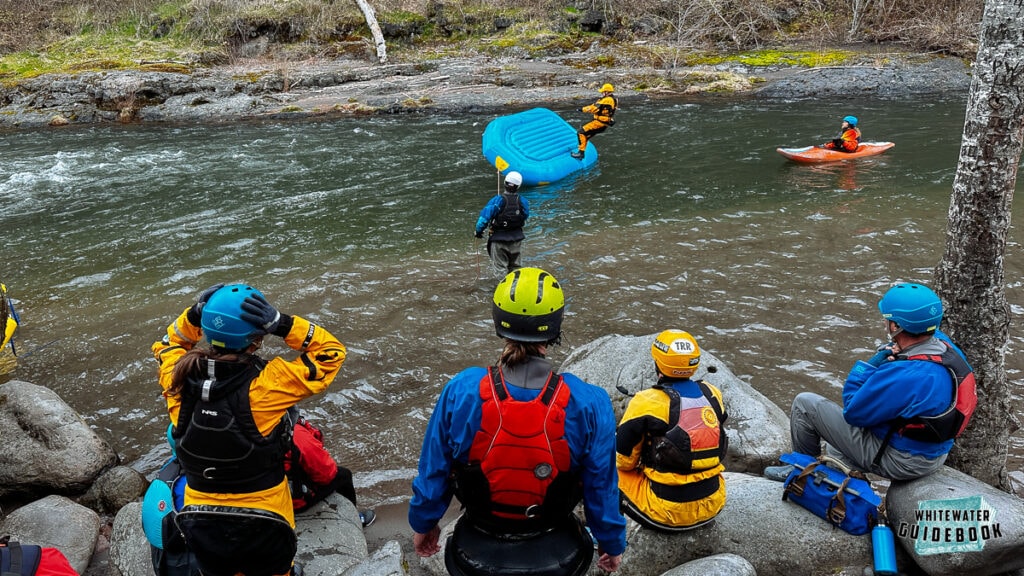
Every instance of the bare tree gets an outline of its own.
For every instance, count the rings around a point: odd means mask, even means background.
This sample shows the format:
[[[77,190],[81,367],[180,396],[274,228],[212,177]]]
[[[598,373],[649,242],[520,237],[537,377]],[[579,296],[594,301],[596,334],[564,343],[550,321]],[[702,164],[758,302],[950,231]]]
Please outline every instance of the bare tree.
[[[1008,437],[1021,426],[1012,412],[1004,357],[1008,346],[1009,308],[1005,295],[1003,262],[1010,223],[1010,212],[1024,137],[1024,0],[987,0],[957,169],[953,187],[944,255],[936,270],[937,289],[947,303],[946,328],[952,338],[961,345],[975,371],[978,384],[978,406],[970,425],[950,455],[949,464],[991,485],[1009,490],[1006,466]]]

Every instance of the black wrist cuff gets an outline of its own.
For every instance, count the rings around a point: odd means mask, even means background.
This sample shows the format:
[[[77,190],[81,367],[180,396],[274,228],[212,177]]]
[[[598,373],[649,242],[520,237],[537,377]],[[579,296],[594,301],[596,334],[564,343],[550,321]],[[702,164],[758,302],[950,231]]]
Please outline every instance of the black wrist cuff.
[[[291,315],[280,313],[280,319],[278,325],[275,329],[272,334],[281,338],[285,338],[291,330],[294,320]]]

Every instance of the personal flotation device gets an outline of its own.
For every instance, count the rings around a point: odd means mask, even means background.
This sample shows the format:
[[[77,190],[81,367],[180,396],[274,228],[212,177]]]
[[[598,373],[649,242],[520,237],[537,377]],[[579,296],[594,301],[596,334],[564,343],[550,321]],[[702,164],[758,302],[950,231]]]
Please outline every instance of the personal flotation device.
[[[609,126],[613,126],[615,122],[613,117],[617,109],[617,99],[614,95],[610,94],[598,100],[592,107],[593,119],[603,123]]]
[[[949,407],[940,414],[932,416],[922,416],[900,419],[893,423],[894,432],[906,438],[922,441],[938,443],[957,438],[966,428],[977,405],[976,384],[974,373],[966,361],[946,342],[942,342],[946,349],[940,354],[895,355],[897,360],[911,360],[935,362],[945,367],[950,374],[954,387],[953,399]]]
[[[727,436],[723,426],[724,410],[711,390],[703,381],[694,381],[703,393],[697,398],[683,397],[670,385],[659,383],[653,387],[666,393],[670,400],[668,418],[669,429],[664,435],[651,437],[645,442],[641,458],[643,465],[659,472],[685,474],[711,469],[721,464],[727,450]]]
[[[9,541],[9,537],[5,536],[0,542],[0,575],[5,576],[34,576],[39,568],[42,556],[42,548],[37,545],[21,544],[16,541]]]
[[[519,194],[506,192],[502,194],[503,205],[501,209],[491,220],[490,225],[493,231],[501,231],[522,228],[526,219],[521,203]]]
[[[571,395],[561,376],[552,372],[537,397],[521,403],[510,396],[500,369],[492,366],[479,385],[482,402],[481,426],[471,445],[467,463],[456,467],[456,494],[467,510],[467,516],[478,525],[494,524],[504,531],[552,526],[571,512],[582,496],[578,475],[571,472],[571,454],[565,434],[565,411]]]
[[[204,360],[207,378],[195,376],[189,378],[182,392],[182,403],[177,425],[172,434],[177,447],[177,455],[184,468],[189,486],[202,492],[225,493],[248,493],[267,489],[284,482],[284,456],[291,444],[291,422],[284,416],[267,438],[261,434],[254,420],[249,402],[249,388],[252,381],[259,375],[266,363],[260,357],[249,355],[244,360],[237,362],[217,361],[211,358]]]

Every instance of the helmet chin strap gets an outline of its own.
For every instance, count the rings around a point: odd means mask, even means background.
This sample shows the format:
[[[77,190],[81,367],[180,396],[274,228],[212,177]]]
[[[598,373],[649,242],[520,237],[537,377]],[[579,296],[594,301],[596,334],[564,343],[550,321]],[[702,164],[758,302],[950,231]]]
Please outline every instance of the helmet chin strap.
[[[886,320],[886,332],[889,340],[894,342],[896,336],[900,334],[904,331],[898,324],[890,320]],[[897,330],[893,331],[890,331],[890,325],[897,325]]]

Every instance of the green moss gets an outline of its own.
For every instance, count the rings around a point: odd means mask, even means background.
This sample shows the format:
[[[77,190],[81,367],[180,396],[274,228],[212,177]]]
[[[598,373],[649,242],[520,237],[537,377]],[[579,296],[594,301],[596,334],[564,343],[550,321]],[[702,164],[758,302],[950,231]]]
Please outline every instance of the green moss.
[[[712,65],[727,63],[736,63],[751,66],[774,66],[778,65],[812,67],[837,65],[843,63],[853,56],[852,52],[840,50],[828,51],[792,51],[770,50],[757,50],[738,54],[718,55],[694,55],[687,59],[686,64],[691,65],[705,64]]]

